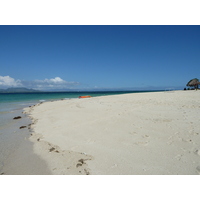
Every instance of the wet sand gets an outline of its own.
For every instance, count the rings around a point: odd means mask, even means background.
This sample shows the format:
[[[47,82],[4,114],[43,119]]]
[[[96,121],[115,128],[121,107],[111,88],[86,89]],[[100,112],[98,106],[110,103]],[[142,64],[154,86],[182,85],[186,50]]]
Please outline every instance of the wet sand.
[[[165,174],[196,175],[200,173],[200,125],[199,120],[200,106],[199,102],[200,98],[200,91],[177,91],[173,92],[140,93],[118,95],[83,99],[77,99],[49,102],[43,103],[24,110],[32,119],[32,123],[33,135],[29,138],[34,144],[34,152],[45,160],[52,174],[95,174],[99,175],[108,174],[122,174],[127,175],[144,174]]]
[[[37,155],[33,152],[33,143],[29,139],[31,132],[28,128],[28,126],[32,121],[24,114],[22,114],[22,110],[18,110],[5,114],[7,119],[8,123],[1,127],[0,132],[0,174],[3,175],[46,175],[51,174],[51,171],[48,169],[45,161],[41,159],[41,157]],[[17,116],[21,116],[22,118],[14,120],[12,119]],[[27,126],[24,128],[20,129],[21,126]]]

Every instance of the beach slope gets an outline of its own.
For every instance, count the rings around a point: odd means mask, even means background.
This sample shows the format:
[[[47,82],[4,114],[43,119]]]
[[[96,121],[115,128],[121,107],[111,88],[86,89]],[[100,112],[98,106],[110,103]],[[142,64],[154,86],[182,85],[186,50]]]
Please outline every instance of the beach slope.
[[[181,175],[186,174],[191,175],[200,174],[200,125],[199,121],[200,105],[200,91],[176,91],[172,92],[160,92],[138,93],[79,99],[64,100],[42,103],[25,109],[25,113],[29,114],[33,122],[31,126],[33,133],[29,140],[34,141],[34,151],[46,161],[52,174],[81,174],[102,175],[121,174],[125,175],[160,174]]]

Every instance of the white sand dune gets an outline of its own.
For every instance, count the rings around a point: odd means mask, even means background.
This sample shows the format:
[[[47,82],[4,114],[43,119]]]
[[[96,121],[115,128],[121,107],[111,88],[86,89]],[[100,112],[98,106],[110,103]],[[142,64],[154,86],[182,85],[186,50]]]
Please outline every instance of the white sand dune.
[[[126,175],[147,174],[200,174],[200,122],[199,118],[200,110],[200,91],[177,91],[173,92],[165,92],[143,93],[128,94],[80,99],[63,100],[43,103],[24,110],[33,118],[32,128],[34,132],[30,140],[34,142],[34,151],[46,161],[53,174],[90,174],[95,175],[114,174],[118,175],[122,174]]]

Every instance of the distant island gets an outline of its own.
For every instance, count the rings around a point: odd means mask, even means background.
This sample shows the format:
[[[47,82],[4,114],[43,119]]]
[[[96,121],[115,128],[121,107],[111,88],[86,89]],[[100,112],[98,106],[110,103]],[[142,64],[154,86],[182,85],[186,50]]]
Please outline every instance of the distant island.
[[[0,89],[0,93],[31,93],[40,92],[42,91],[31,89],[20,87],[18,88],[14,88]]]

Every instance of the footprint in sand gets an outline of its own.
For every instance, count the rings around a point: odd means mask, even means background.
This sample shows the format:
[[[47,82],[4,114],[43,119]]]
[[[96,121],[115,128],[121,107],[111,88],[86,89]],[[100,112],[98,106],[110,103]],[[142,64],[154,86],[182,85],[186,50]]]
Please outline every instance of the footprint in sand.
[[[79,108],[85,108],[79,104],[76,104],[76,107]]]
[[[149,143],[149,141],[139,141],[132,144],[136,145],[147,146]]]
[[[200,176],[200,166],[197,166],[196,169],[197,172]]]
[[[87,141],[88,144],[92,144],[95,143],[95,140],[89,139]]]
[[[194,152],[195,154],[200,156],[200,150],[196,149]]]
[[[51,147],[49,150],[49,152],[54,152],[59,153],[58,149],[57,151],[56,148],[52,147]]]
[[[77,167],[81,166],[86,163],[84,162],[85,160],[84,159],[80,159],[79,161],[78,159],[78,162],[76,166]]]
[[[79,159],[77,165],[76,163],[76,168],[83,166],[85,163],[86,165],[85,161],[87,160],[91,160],[89,159]],[[86,169],[84,169],[84,173],[87,175],[90,175],[90,172]],[[81,173],[81,171],[78,172]]]
[[[115,165],[111,166],[111,168],[115,168],[119,166],[117,164],[113,164]]]
[[[178,156],[177,154],[174,158],[178,160],[182,160],[181,159],[183,155],[178,154]]]
[[[134,135],[136,135],[138,133],[134,131],[130,132],[129,133],[129,134]]]

